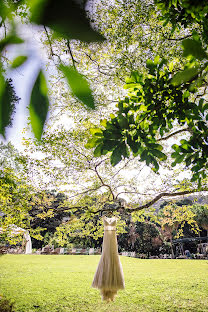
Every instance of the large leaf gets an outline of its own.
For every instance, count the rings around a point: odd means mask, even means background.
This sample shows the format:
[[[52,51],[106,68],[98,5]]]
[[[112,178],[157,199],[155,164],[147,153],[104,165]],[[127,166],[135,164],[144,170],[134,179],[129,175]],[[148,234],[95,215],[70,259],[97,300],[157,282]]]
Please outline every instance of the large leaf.
[[[24,40],[18,37],[14,34],[9,34],[11,35],[6,36],[6,38],[4,38],[4,39],[0,41],[0,52],[2,52],[2,51],[7,45],[14,44],[19,44],[24,43]]]
[[[102,154],[102,148],[103,144],[102,143],[98,145],[97,146],[94,151],[94,156],[96,157],[100,157]]]
[[[103,151],[112,151],[118,143],[118,141],[116,140],[112,140],[114,139],[110,140],[106,139],[105,141],[104,139],[103,146]]]
[[[186,69],[182,71],[177,73],[172,79],[171,83],[175,86],[177,86],[181,84],[189,81],[195,77],[196,75],[197,77],[198,71],[199,71],[198,66],[194,66],[196,67],[186,68]]]
[[[120,148],[120,146],[117,146],[114,150],[111,156],[111,164],[114,166],[119,163],[122,159],[122,152]]]
[[[204,49],[202,47],[201,42],[191,39],[185,39],[184,41],[183,39],[182,45],[184,50],[183,55],[184,57],[191,55],[200,60],[202,60],[208,56]]]
[[[127,142],[134,154],[137,154],[139,151],[141,147],[141,143],[136,141],[129,135],[127,135]]]
[[[167,157],[164,153],[157,149],[152,149],[151,148],[150,153],[155,156],[160,160],[166,160],[167,158]]]
[[[10,121],[10,116],[11,118],[12,111],[11,107],[12,107],[11,99],[8,94],[8,90],[6,87],[6,82],[1,72],[0,74],[0,134],[2,134],[5,138],[5,129],[8,125]]]
[[[86,148],[92,148],[97,146],[98,144],[103,142],[103,139],[98,137],[92,137],[92,139],[91,137],[85,145]]]
[[[37,24],[41,24],[49,27],[55,31],[63,37],[69,39],[77,39],[88,42],[102,41],[106,39],[92,28],[89,20],[86,16],[86,12],[76,0],[64,0],[60,1],[54,0],[30,0],[31,14],[31,21]]]
[[[13,68],[16,68],[24,64],[27,60],[27,56],[19,56],[17,57],[13,60],[11,67]]]
[[[129,156],[129,152],[128,148],[125,143],[126,142],[122,142],[120,143],[119,143],[117,147],[113,150],[113,152],[111,156],[111,164],[114,166],[119,163],[122,159],[122,155],[124,158]]]
[[[12,116],[15,110],[15,105],[19,102],[20,98],[18,98],[15,92],[14,88],[12,84],[12,79],[7,79],[5,80],[3,75],[0,72],[0,132],[5,138],[5,128],[11,126],[12,124]]]
[[[93,95],[88,83],[84,76],[77,72],[78,71],[71,66],[68,67],[61,64],[60,69],[64,74],[67,79],[67,80],[74,95],[89,108],[94,109],[95,107]]]
[[[40,71],[34,85],[32,90],[29,108],[32,129],[36,138],[40,141],[45,121],[47,116],[49,104],[49,102],[47,94],[48,93],[46,81],[44,75],[42,71]]]

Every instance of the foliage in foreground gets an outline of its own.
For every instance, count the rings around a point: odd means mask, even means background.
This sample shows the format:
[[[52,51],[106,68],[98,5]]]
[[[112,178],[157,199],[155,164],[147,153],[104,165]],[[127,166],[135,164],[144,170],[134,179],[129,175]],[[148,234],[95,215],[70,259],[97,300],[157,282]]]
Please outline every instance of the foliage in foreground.
[[[94,29],[92,27],[88,18],[85,7],[86,1],[78,2],[73,0],[69,2],[66,0],[61,2],[61,6],[57,4],[56,0],[38,1],[34,1],[28,0],[22,1],[2,0],[0,6],[0,28],[4,30],[4,36],[0,41],[0,134],[5,135],[5,127],[9,124],[14,109],[13,101],[9,96],[7,81],[5,78],[5,70],[3,66],[3,54],[9,45],[24,44],[24,39],[18,34],[17,25],[17,18],[22,22],[25,18],[29,23],[35,23],[35,24],[49,27],[54,33],[56,37],[68,40],[75,39],[87,42],[98,42],[106,39]],[[32,89],[29,108],[32,129],[36,138],[40,140],[46,119],[49,105],[48,93],[45,76],[41,68],[40,68]],[[89,108],[95,108],[94,100],[92,92],[86,79],[72,66],[67,67],[60,63],[60,68],[68,82],[74,95]],[[26,55],[18,55],[9,68],[14,70],[24,64],[28,58]],[[7,33],[7,27],[9,30]]]

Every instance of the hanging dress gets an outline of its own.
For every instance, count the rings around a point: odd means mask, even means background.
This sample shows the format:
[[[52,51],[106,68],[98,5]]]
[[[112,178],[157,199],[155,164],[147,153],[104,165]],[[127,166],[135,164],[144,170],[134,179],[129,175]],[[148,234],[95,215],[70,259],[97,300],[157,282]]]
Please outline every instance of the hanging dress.
[[[118,253],[117,239],[116,234],[116,223],[117,221],[115,217],[111,218],[103,217],[104,225],[104,235],[102,249],[102,254],[93,280],[92,287],[100,289],[101,295],[103,300],[113,301],[116,294],[119,289],[124,289],[125,286],[123,272]]]

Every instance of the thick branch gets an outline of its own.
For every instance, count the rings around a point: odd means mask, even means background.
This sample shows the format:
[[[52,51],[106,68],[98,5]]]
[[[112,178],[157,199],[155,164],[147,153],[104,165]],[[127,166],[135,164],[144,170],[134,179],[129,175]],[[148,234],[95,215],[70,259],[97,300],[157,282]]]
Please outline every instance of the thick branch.
[[[138,207],[134,208],[129,208],[125,209],[119,206],[113,209],[112,211],[117,211],[121,209],[125,212],[131,213],[137,211],[147,208],[148,208],[158,201],[163,197],[173,197],[186,195],[198,192],[200,191],[197,189],[192,189],[194,190],[190,190],[172,193],[163,192],[159,194],[154,198],[147,203]],[[102,212],[108,211],[109,213],[110,209],[109,208],[105,208],[99,209],[96,211],[90,211],[90,207],[86,206],[74,206],[70,207],[59,207],[53,210],[57,211],[61,211],[77,209],[85,210],[93,214],[104,213]],[[201,189],[200,192],[204,191],[208,191],[208,188],[203,188],[205,189]],[[103,185],[106,186],[108,185]]]
[[[193,36],[191,35],[193,34],[190,34],[180,38],[173,38],[167,37],[169,38],[165,37],[164,33],[163,36],[166,40],[175,41],[180,41]]]
[[[175,135],[182,132],[186,131],[190,131],[190,128],[184,128],[179,130],[178,130],[172,133],[165,137],[163,137],[157,140],[158,141],[166,140]]]
[[[129,212],[132,212],[141,210],[147,208],[148,208],[158,201],[163,197],[173,197],[185,195],[195,193],[200,191],[197,189],[193,189],[195,190],[190,190],[178,192],[172,193],[163,192],[159,194],[154,198],[147,203],[138,207],[134,208],[125,209]],[[208,188],[204,188],[206,189],[201,189],[200,192],[203,191],[208,191]]]
[[[52,209],[53,211],[58,211],[56,212],[71,210],[77,209],[88,210],[89,212],[89,207],[87,206],[73,206],[69,207],[59,207]],[[50,207],[48,210],[52,210],[51,209]]]

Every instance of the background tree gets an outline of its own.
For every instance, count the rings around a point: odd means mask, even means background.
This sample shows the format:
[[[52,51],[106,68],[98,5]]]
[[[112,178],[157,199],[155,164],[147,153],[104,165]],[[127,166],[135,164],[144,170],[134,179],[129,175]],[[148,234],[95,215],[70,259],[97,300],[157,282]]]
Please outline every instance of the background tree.
[[[206,204],[202,205],[195,203],[191,208],[191,209],[195,215],[195,219],[199,227],[207,231],[207,237],[208,235],[208,206]]]
[[[164,207],[159,213],[159,218],[161,227],[165,234],[167,233],[171,243],[171,247],[172,257],[174,258],[175,256],[173,246],[173,238],[176,238],[183,237],[184,233],[184,228],[186,224],[188,224],[190,228],[191,231],[197,234],[199,232],[199,228],[197,223],[195,220],[195,214],[191,211],[190,207],[185,205],[179,206],[173,203],[169,203],[168,205],[164,206]]]

